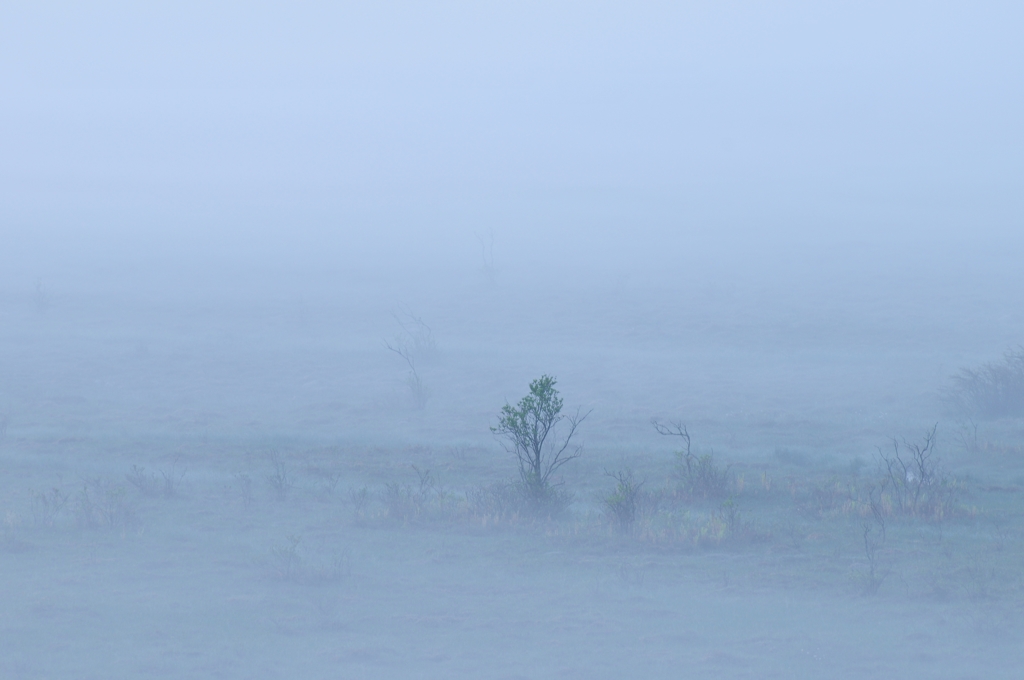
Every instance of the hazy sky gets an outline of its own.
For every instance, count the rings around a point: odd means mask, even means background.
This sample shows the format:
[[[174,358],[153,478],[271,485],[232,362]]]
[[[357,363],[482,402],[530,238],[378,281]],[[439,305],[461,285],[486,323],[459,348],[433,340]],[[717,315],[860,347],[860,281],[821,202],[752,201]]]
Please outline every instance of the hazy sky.
[[[185,3],[76,3],[6,2],[0,12],[0,212],[7,285],[116,263],[227,262],[243,266],[276,262],[365,266],[402,262],[478,265],[477,234],[492,233],[505,267],[669,265],[681,259],[727,260],[733,249],[755,259],[768,248],[815,257],[851,246],[901,252],[930,241],[957,253],[964,243],[980,244],[978,253],[1019,248],[1024,170],[1024,9],[1019,3],[724,3]]]

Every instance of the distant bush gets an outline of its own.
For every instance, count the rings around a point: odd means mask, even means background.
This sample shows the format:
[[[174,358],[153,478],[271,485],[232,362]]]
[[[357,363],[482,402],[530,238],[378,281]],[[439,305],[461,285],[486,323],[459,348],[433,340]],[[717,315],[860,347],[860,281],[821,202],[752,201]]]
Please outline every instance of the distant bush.
[[[1000,361],[985,364],[975,369],[965,368],[952,377],[952,384],[946,392],[946,397],[951,403],[971,416],[989,418],[1024,416],[1024,345],[1016,349],[1007,351]]]
[[[652,423],[658,433],[665,436],[679,436],[684,447],[676,452],[676,468],[675,473],[678,483],[678,493],[686,499],[695,500],[723,499],[729,495],[732,477],[728,466],[723,467],[715,460],[713,452],[699,455],[691,452],[691,438],[685,425],[678,422],[667,425],[655,419]]]

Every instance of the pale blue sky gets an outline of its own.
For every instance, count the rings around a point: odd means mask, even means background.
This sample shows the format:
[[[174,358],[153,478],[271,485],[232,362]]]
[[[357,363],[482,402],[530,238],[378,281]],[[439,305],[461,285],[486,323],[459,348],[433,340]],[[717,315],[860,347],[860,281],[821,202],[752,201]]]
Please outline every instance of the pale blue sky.
[[[493,231],[502,256],[510,267],[578,260],[615,268],[644,268],[678,247],[705,247],[718,258],[735,247],[829,248],[836,242],[901,249],[920,241],[985,243],[1003,252],[1022,224],[1024,86],[1023,9],[1015,3],[250,3],[14,3],[0,9],[0,218],[9,243],[7,264],[23,277],[52,276],[56,264],[89,261],[87,256],[130,261],[224,257],[252,264],[275,258],[305,261],[476,263],[476,233]]]

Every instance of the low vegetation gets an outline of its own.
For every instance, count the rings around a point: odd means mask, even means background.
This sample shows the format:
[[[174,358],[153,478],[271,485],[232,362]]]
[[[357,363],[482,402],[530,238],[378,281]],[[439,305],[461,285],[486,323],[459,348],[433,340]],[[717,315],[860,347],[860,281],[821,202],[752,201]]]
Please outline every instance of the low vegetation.
[[[349,487],[350,471],[334,449],[309,455],[278,449],[246,453],[247,470],[226,476],[223,491],[240,520],[250,523],[297,506],[326,509],[337,527],[339,519],[360,530],[406,530],[527,533],[583,548],[645,554],[724,552],[769,565],[791,560],[803,579],[810,559],[822,577],[847,582],[852,591],[867,596],[903,590],[936,597],[958,592],[972,598],[996,597],[1024,584],[1012,577],[1019,554],[1012,524],[988,533],[999,517],[1012,517],[1022,482],[992,488],[953,474],[943,465],[938,424],[914,438],[897,437],[878,449],[873,462],[832,468],[815,463],[813,456],[784,451],[762,460],[728,459],[699,444],[685,423],[653,420],[652,442],[667,436],[676,450],[658,461],[637,458],[592,480],[596,487],[582,494],[578,476],[571,485],[561,478],[584,453],[576,440],[587,415],[579,410],[565,416],[555,378],[545,375],[531,382],[527,396],[502,408],[492,431],[511,458],[510,477],[489,481],[459,476],[459,471],[484,452],[458,448],[444,465],[409,466],[406,473],[385,472],[378,482]],[[184,503],[199,496],[178,457],[154,472],[135,464],[121,476],[87,478],[33,492],[24,517],[46,532],[105,532],[123,536],[143,533],[147,515],[165,503]],[[269,578],[307,586],[345,578],[348,553],[333,552],[320,530],[304,524],[262,554],[261,562]],[[23,522],[19,513],[8,513],[4,527],[5,546],[15,545]],[[976,455],[984,455],[987,443],[975,428],[971,431]],[[979,571],[979,553],[990,567]]]

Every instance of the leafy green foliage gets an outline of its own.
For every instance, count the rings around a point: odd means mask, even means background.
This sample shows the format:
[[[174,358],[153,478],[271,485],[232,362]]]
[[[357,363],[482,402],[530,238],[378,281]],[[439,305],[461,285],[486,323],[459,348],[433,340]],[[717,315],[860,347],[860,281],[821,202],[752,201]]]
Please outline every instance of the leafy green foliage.
[[[545,374],[530,383],[529,394],[522,398],[516,406],[507,404],[501,409],[497,426],[491,428],[492,432],[503,440],[502,445],[516,457],[522,484],[535,499],[545,499],[551,491],[550,476],[566,463],[581,456],[581,447],[570,448],[571,441],[579,425],[589,414],[580,415],[579,409],[573,416],[562,415],[563,402],[556,388],[556,379]],[[556,426],[563,421],[567,423],[568,431],[563,438],[556,439],[553,434]]]

